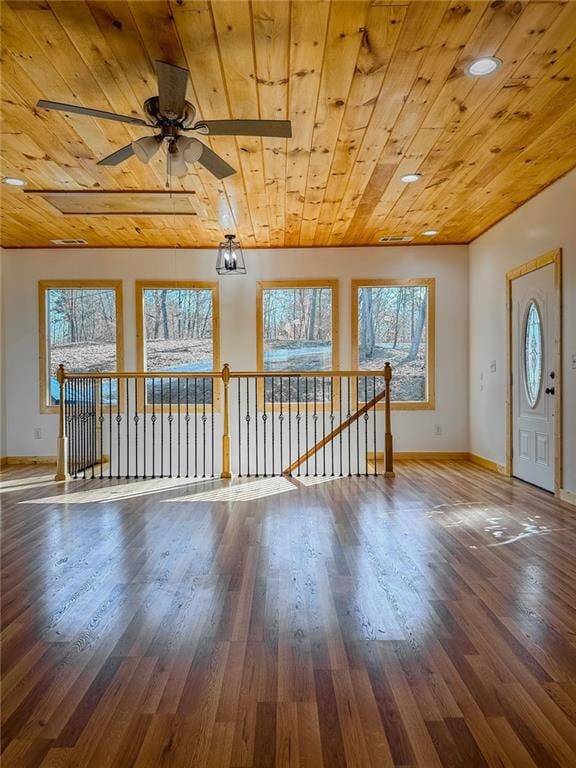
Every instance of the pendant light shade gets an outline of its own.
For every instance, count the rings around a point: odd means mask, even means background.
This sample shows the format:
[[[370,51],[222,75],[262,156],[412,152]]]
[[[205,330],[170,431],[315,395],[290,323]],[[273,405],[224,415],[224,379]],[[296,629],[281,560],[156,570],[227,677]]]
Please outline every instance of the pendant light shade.
[[[132,148],[136,156],[144,163],[148,163],[158,150],[160,146],[160,142],[157,136],[147,136],[137,140],[132,143]]]
[[[217,273],[222,275],[245,274],[247,273],[242,250],[240,243],[235,235],[229,234],[225,236],[225,240],[219,244],[216,268]]]
[[[186,163],[192,163],[197,162],[202,154],[203,146],[201,142],[194,138],[183,136],[179,136],[176,140],[176,146],[178,150],[183,156]]]
[[[188,168],[183,153],[171,145],[168,151],[168,171],[170,176],[182,177],[188,173]]]

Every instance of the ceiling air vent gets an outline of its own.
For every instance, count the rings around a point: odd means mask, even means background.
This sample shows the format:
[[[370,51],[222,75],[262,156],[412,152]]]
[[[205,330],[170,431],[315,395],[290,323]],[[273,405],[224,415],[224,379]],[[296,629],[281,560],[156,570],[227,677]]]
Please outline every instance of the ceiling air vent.
[[[86,245],[87,241],[83,239],[56,239],[51,241],[54,245],[69,246]]]
[[[383,236],[379,238],[379,243],[398,243],[411,242],[414,238],[411,236]]]

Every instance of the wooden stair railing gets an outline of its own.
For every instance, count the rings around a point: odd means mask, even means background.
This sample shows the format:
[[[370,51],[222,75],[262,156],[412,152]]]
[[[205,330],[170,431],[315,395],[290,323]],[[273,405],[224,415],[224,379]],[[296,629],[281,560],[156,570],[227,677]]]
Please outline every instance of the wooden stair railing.
[[[386,427],[385,438],[385,476],[394,477],[393,464],[393,443],[391,429],[390,400],[390,385],[392,374],[390,363],[386,362],[384,373],[385,387],[381,392],[360,408],[346,420],[340,424],[329,434],[313,446],[283,470],[282,474],[289,476],[300,466],[306,462],[320,450],[328,444],[365,414],[369,412],[381,400],[385,399],[385,423]],[[373,460],[376,461],[376,455]]]
[[[385,400],[385,433],[384,438],[385,476],[394,477],[390,405],[391,365],[387,363],[382,371],[320,371],[272,372],[232,372],[227,364],[221,371],[199,372],[121,372],[69,373],[60,365],[56,376],[60,388],[59,413],[57,480],[65,480],[90,467],[93,479],[97,463],[100,479],[106,479],[103,467],[106,446],[109,452],[107,478],[134,477],[232,477],[231,454],[233,446],[238,456],[238,476],[242,474],[240,453],[246,439],[247,476],[250,477],[250,436],[257,477],[259,455],[263,463],[263,476],[268,477],[267,458],[271,460],[272,477],[276,474],[274,462],[280,456],[276,466],[281,474],[290,475],[301,467],[314,457],[314,476],[318,473],[318,455],[322,450],[321,475],[335,475],[335,438],[340,435],[339,468],[343,477],[342,434],[356,423],[356,458],[358,475],[360,471],[359,419],[364,418],[365,465],[368,476],[368,423],[371,416],[373,429],[374,474],[377,475],[377,403]],[[335,410],[343,417],[342,383],[347,380],[347,414],[351,408],[351,381],[355,380],[357,410],[334,428]],[[374,394],[377,378],[384,377],[384,389],[359,408],[360,380],[364,380],[364,398],[369,396],[367,381],[371,378]],[[218,403],[216,385],[222,382],[222,428],[213,418]],[[215,462],[215,439],[221,433],[221,473]],[[301,406],[306,414],[302,447],[300,443]],[[234,406],[231,413],[230,379],[236,379]],[[331,445],[332,471],[327,469],[325,448]],[[308,440],[308,413],[313,413],[311,428],[312,448]],[[350,430],[348,436],[348,474],[351,475]],[[94,431],[84,429],[87,417],[96,425]],[[313,378],[313,389],[309,394],[307,382]],[[292,462],[284,470],[283,449],[285,459]],[[316,378],[321,379],[320,391],[316,390]],[[317,423],[323,437],[317,441]],[[197,391],[196,383],[202,381],[202,391]],[[267,396],[265,390],[271,380],[272,384]],[[114,452],[116,471],[111,467]],[[87,448],[89,463],[83,460]],[[235,420],[231,435],[231,415]],[[292,451],[293,431],[296,451]]]

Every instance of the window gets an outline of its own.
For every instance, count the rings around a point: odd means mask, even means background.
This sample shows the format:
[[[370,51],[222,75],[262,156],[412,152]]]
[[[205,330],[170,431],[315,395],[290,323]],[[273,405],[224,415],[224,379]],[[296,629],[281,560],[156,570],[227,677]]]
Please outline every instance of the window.
[[[40,353],[40,392],[42,412],[53,412],[59,404],[59,386],[55,376],[60,363],[70,372],[109,372],[123,369],[122,281],[99,281],[95,280],[77,281],[39,281]],[[115,387],[111,387],[108,396],[113,403],[116,398]]]
[[[337,369],[339,364],[338,349],[338,283],[334,280],[314,280],[310,281],[279,281],[258,283],[257,310],[257,364],[260,371],[326,371]],[[313,379],[304,379],[300,386],[298,399],[304,401],[313,399]],[[270,399],[271,381],[266,382],[266,400]],[[325,399],[330,396],[325,387],[324,393]]]
[[[526,396],[530,407],[535,408],[541,391],[543,368],[543,355],[542,324],[539,310],[535,300],[530,300],[526,314],[524,333],[524,367]]]
[[[136,281],[138,353],[138,366],[140,370],[154,372],[195,373],[219,369],[218,286],[217,282],[200,282]],[[189,402],[212,402],[212,378],[195,378],[195,387],[186,391],[184,378],[179,389],[178,380],[168,377],[163,384],[163,402],[184,403],[187,397]],[[162,386],[160,381],[147,380],[147,402],[150,403],[155,393],[152,388]]]
[[[386,360],[390,362],[393,370],[392,389],[392,400],[396,409],[434,408],[434,343],[435,279],[409,279],[405,280],[378,280],[352,281],[352,311],[353,365],[361,370],[382,371]],[[360,393],[362,400],[372,398],[374,389],[373,381],[368,380],[360,385],[369,391]],[[376,393],[383,387],[383,377],[376,377]]]

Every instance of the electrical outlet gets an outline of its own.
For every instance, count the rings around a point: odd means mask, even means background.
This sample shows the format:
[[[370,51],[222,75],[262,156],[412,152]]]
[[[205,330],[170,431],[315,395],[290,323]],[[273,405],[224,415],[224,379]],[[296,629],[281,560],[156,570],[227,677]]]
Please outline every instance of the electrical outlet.
[[[576,370],[576,354],[572,354],[572,357],[571,366],[573,370]]]
[[[33,432],[34,438],[35,440],[39,440],[42,439],[42,432],[41,428],[37,427],[38,428],[34,428]]]
[[[434,427],[434,435],[436,436],[440,436],[442,433],[442,426],[439,424],[435,424]]]
[[[491,362],[490,360],[490,372],[494,373],[495,371],[496,373],[496,360],[492,360]]]

